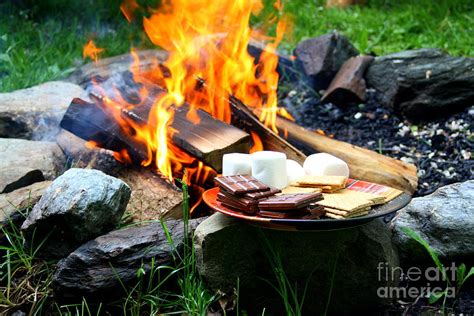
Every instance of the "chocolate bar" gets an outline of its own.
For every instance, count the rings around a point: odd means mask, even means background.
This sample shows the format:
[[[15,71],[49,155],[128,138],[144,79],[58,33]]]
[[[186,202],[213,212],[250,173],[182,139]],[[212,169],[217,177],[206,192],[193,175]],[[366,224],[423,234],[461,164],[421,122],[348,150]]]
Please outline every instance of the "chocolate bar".
[[[259,202],[258,207],[259,205],[260,210],[271,211],[299,210],[315,202],[322,200],[322,193],[298,193],[296,194],[284,194],[270,197],[265,200]]]
[[[244,206],[258,206],[258,201],[243,197],[237,197],[225,192],[226,191],[221,190],[217,195],[218,202],[219,201],[230,201],[237,204],[240,204]]]
[[[248,198],[254,200],[260,200],[274,195],[281,192],[281,190],[273,188],[270,188],[270,190],[258,192],[245,193],[243,196],[243,197]]]
[[[258,206],[257,204],[251,205],[246,205],[234,202],[234,201],[226,200],[228,199],[223,200],[219,198],[217,200],[224,206],[231,209],[235,211],[251,214],[255,214],[258,210]]]
[[[255,192],[267,191],[270,190],[270,187],[256,179],[251,176],[245,175],[235,175],[231,176],[221,176],[214,179],[218,186],[224,189],[232,194],[236,195]]]
[[[301,219],[306,216],[311,216],[312,214],[311,213],[298,211],[299,212],[289,212],[269,211],[261,210],[257,213],[262,217],[265,217],[277,219]]]

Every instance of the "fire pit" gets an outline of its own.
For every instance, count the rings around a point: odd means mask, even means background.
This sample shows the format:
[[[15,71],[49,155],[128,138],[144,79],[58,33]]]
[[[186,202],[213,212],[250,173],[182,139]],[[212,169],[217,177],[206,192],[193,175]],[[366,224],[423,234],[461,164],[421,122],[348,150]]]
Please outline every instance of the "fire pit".
[[[192,17],[164,11],[157,12],[144,20],[145,32],[154,44],[167,50],[157,57],[146,60],[133,50],[130,70],[112,73],[101,71],[101,61],[97,59],[101,49],[94,46],[92,40],[84,48],[84,55],[95,60],[98,71],[85,77],[83,81],[90,100],[74,99],[61,122],[61,127],[86,141],[88,146],[107,149],[121,164],[151,168],[173,186],[175,178],[181,178],[191,186],[193,209],[199,205],[202,193],[213,186],[213,178],[222,171],[222,156],[227,153],[246,153],[267,150],[282,152],[286,157],[302,164],[307,156],[291,144],[315,151],[328,152],[343,159],[349,164],[351,176],[398,188],[412,195],[417,185],[416,169],[411,165],[307,131],[294,123],[291,114],[278,105],[277,92],[281,69],[278,62],[283,58],[276,51],[288,24],[284,18],[278,19],[275,37],[267,37],[263,45],[250,41],[254,31],[248,26],[248,19],[254,7],[250,1],[235,8],[207,8],[210,19],[205,21],[192,21]],[[133,16],[133,7],[125,3],[122,10],[128,19]],[[296,62],[285,64],[290,71],[301,76]],[[403,205],[407,201],[404,197],[392,210]],[[167,24],[183,26],[170,29]],[[185,25],[194,25],[192,29],[185,29]],[[371,168],[376,163],[380,168]]]

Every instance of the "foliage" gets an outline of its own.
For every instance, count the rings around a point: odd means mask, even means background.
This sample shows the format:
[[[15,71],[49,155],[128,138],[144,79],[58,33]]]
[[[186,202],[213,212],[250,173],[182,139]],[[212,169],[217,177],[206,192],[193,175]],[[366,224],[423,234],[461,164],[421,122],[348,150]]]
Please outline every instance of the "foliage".
[[[0,244],[0,252],[2,255],[2,260],[0,263],[0,314],[12,312],[18,309],[29,310],[31,314],[41,314],[48,300],[51,290],[50,286],[52,278],[52,264],[38,258],[38,252],[48,237],[47,236],[36,244],[34,233],[31,240],[27,242],[17,227],[10,221],[7,226],[0,228],[0,238],[5,238],[6,240]]]
[[[446,282],[446,287],[443,291],[431,293],[431,295],[429,298],[429,303],[433,304],[443,298],[442,309],[445,312],[446,305],[446,301],[448,294],[448,287],[451,287],[451,281],[446,273],[446,269],[435,250],[430,246],[426,240],[425,240],[413,230],[407,227],[401,227],[402,232],[420,244],[428,253],[436,266],[441,273],[443,278]],[[461,288],[470,277],[474,275],[474,266],[467,272],[466,266],[463,262],[457,269],[456,276],[456,295],[458,295]]]
[[[280,252],[269,240],[265,234],[262,231],[260,235],[264,243],[264,248],[266,256],[269,261],[272,270],[276,279],[277,283],[274,284],[267,280],[263,280],[274,288],[281,298],[287,315],[296,315],[294,316],[302,315],[302,311],[304,303],[309,282],[311,280],[312,272],[308,277],[302,293],[298,293],[298,287],[297,283],[293,284],[289,279],[283,265]]]
[[[83,64],[82,57],[82,47],[89,39],[93,39],[98,47],[107,49],[100,57],[105,57],[125,53],[133,46],[140,48],[152,47],[141,28],[141,18],[137,18],[130,24],[122,17],[119,8],[121,0],[89,0],[76,2],[57,0],[21,0],[0,4],[0,91],[10,91],[31,86],[43,82],[67,77],[77,67]],[[380,0],[369,1],[368,5],[341,9],[335,8],[327,9],[323,6],[324,0],[286,0],[284,12],[290,15],[293,22],[292,34],[286,38],[283,48],[289,53],[299,40],[337,30],[345,34],[362,53],[386,54],[402,50],[426,47],[438,47],[456,55],[474,55],[474,48],[471,44],[471,35],[474,31],[473,2],[468,0],[447,1],[411,0],[396,1]],[[252,22],[257,26],[268,22],[268,14],[273,8],[273,0],[265,0],[267,10]],[[144,7],[155,7],[159,0],[137,1]]]

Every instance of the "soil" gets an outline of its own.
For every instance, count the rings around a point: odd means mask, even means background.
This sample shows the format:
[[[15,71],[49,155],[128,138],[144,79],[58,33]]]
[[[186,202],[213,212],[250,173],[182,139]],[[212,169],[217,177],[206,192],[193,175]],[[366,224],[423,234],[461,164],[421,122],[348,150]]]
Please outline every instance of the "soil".
[[[418,167],[419,185],[415,196],[423,196],[431,193],[440,187],[453,183],[474,179],[473,173],[474,169],[473,153],[474,143],[474,105],[460,113],[423,123],[414,124],[379,104],[376,90],[367,90],[367,101],[362,104],[347,106],[339,106],[329,103],[324,104],[320,102],[319,95],[306,87],[298,87],[287,92],[280,100],[280,105],[285,106],[295,118],[297,123],[312,130],[320,130],[331,137],[373,150],[388,156],[400,159],[406,162],[413,163]]]

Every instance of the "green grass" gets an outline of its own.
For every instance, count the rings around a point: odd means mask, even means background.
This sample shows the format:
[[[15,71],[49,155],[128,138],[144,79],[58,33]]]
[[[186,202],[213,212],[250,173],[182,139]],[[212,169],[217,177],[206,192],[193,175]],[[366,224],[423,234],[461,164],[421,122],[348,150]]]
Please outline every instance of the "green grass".
[[[94,39],[97,45],[106,49],[102,57],[125,53],[133,46],[141,48],[152,46],[141,30],[140,19],[130,25],[121,15],[119,8],[120,0],[94,0],[76,1],[46,0],[42,1],[22,0],[23,6],[13,6],[10,1],[0,5],[0,92],[10,91],[35,85],[47,81],[66,77],[77,67],[84,63],[82,59],[82,47],[90,39]],[[283,44],[283,49],[288,52],[302,39],[323,34],[335,29],[347,35],[361,52],[368,53],[385,54],[402,50],[426,47],[435,47],[442,48],[455,55],[463,55],[474,56],[474,47],[471,42],[474,31],[474,2],[467,0],[448,1],[414,0],[391,1],[385,0],[369,0],[366,6],[357,6],[346,9],[324,9],[323,0],[286,0],[285,12],[292,17],[293,24],[292,33]],[[252,19],[255,25],[266,21],[267,17],[263,13],[261,18]],[[157,0],[138,1],[143,5],[156,5]],[[273,1],[265,0],[268,9]]]
[[[11,221],[7,226],[0,228],[0,237],[4,238],[7,240],[0,245],[0,251],[1,255],[0,264],[0,314],[7,313],[11,313],[17,309],[28,308],[39,313],[43,311],[48,302],[51,291],[51,285],[53,269],[51,263],[37,258],[38,251],[49,236],[44,236],[39,242],[33,233],[33,238],[30,242],[31,247],[26,247],[26,241],[20,231]]]

